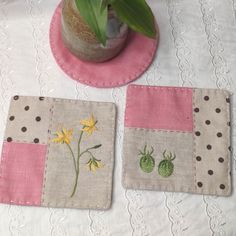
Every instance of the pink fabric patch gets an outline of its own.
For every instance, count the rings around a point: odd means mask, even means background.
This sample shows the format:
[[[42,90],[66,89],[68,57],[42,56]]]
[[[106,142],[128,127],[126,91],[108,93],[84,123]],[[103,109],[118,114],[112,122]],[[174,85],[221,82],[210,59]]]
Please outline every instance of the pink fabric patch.
[[[129,85],[127,93],[127,103],[126,107],[125,126],[127,127],[131,127],[153,129],[167,130],[174,131],[179,131],[192,132],[193,128],[192,107],[192,89],[188,88],[164,87]]]
[[[44,171],[45,159],[47,147],[46,145],[40,145],[20,143],[9,143],[5,142],[3,145],[1,164],[0,192],[0,202],[13,204],[26,205],[32,205],[41,206],[41,198],[42,192]]]
[[[106,88],[121,86],[126,84],[136,79],[145,72],[152,62],[155,55],[159,40],[160,39],[154,40],[137,33],[130,33],[126,48],[116,57],[113,59],[103,63],[95,63],[83,62],[76,57],[64,46],[61,35],[61,5],[58,5],[51,22],[50,33],[50,43],[51,49],[56,61],[63,71],[73,79],[90,86]]]

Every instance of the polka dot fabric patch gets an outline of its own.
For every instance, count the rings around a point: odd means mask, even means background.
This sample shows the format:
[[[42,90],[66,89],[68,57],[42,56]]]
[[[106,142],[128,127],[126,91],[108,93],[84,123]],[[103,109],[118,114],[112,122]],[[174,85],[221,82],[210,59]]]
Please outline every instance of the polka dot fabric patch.
[[[23,205],[53,207],[91,209],[108,209],[111,205],[112,186],[114,155],[115,119],[116,113],[114,104],[110,103],[82,101],[41,97],[35,97],[13,96],[8,115],[1,158],[0,171],[0,203]]]
[[[127,98],[125,120],[125,128],[123,158],[123,184],[124,188],[184,192],[224,196],[230,195],[231,191],[230,160],[230,93],[224,90],[189,88],[130,85],[127,92]]]
[[[230,102],[229,93],[225,91],[201,89],[194,89],[193,111],[194,117],[194,148],[195,160],[194,164],[196,169],[195,178],[195,188],[196,192],[204,194],[229,195],[231,191],[230,170],[230,110]]]
[[[12,99],[8,118],[7,127],[4,140],[7,142],[33,143],[44,144],[48,143],[47,142],[49,121],[50,117],[50,109],[51,107],[50,102],[47,98],[37,97],[30,98],[24,97],[14,96]]]

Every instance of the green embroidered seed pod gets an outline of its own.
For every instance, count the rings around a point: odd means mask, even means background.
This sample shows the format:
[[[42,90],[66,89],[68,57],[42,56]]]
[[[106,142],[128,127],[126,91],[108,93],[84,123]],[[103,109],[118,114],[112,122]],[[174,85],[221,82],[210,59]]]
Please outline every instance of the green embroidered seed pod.
[[[159,175],[161,175],[163,177],[167,177],[171,176],[174,170],[174,165],[172,161],[176,158],[176,157],[175,153],[174,156],[170,151],[169,155],[167,152],[166,154],[166,149],[163,154],[164,160],[161,161],[158,166],[158,171]]]
[[[146,144],[143,151],[140,151],[139,155],[141,156],[140,161],[140,167],[143,171],[147,173],[151,173],[153,170],[155,166],[155,161],[153,157],[152,156],[152,155],[154,151],[153,147],[151,147],[151,151],[147,151],[146,148],[147,150],[147,146]]]
[[[154,161],[153,157],[149,156],[150,157],[143,156],[140,160],[140,166],[143,171],[147,173],[149,173],[153,171],[155,164],[155,159]]]

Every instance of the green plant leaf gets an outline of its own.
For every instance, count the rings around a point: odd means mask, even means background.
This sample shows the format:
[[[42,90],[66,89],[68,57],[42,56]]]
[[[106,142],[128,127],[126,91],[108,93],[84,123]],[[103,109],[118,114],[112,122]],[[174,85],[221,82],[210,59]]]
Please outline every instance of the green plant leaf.
[[[101,11],[101,0],[75,0],[76,4],[77,7],[82,17],[85,21],[90,27],[91,29],[95,34],[98,40],[104,45],[106,44],[106,31],[108,14],[108,10],[109,9],[105,8]]]
[[[106,7],[107,9],[109,2],[110,4],[110,0],[101,0],[101,11],[103,11]]]
[[[155,18],[150,8],[146,2],[145,0],[117,0],[111,2],[112,7],[116,12],[121,21],[125,22],[130,28],[151,38],[155,38],[156,36]]]
[[[112,2],[117,1],[115,0],[101,0],[101,10],[103,10],[107,7],[110,6]]]

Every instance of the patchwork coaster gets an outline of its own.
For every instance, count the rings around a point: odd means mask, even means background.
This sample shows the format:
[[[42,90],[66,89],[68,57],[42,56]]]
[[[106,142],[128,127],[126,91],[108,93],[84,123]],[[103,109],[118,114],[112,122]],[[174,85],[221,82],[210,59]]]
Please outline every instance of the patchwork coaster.
[[[125,130],[123,160],[123,184],[125,188],[142,189],[168,191],[185,192],[226,196],[231,194],[230,157],[230,96],[229,92],[222,90],[208,89],[165,87],[130,85],[127,92],[127,100],[125,120]]]
[[[40,206],[55,207],[81,208],[98,209],[106,209],[110,207],[111,203],[114,154],[115,108],[114,104],[101,102],[92,102],[39,97],[32,97],[14,96],[11,102],[3,146],[0,170],[0,202],[10,204]]]
[[[90,86],[104,88],[109,88],[122,86],[139,78],[149,67],[154,59],[159,42],[159,29],[156,23],[157,31],[157,39],[155,40],[144,36],[138,33],[132,32],[129,35],[127,41],[126,46],[121,53],[111,60],[101,63],[91,63],[80,60],[71,53],[64,45],[61,35],[61,20],[62,4],[60,4],[56,9],[51,22],[49,36],[52,53],[58,65],[65,73],[73,79],[79,82]]]

